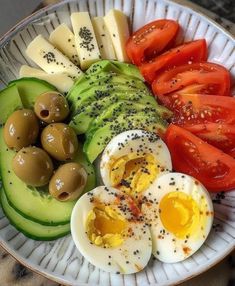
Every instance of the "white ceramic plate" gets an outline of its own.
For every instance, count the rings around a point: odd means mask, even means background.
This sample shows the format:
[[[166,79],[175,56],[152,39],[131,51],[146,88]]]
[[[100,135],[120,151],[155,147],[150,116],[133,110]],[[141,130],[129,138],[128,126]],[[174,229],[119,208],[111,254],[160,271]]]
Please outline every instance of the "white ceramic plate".
[[[235,248],[235,191],[223,194],[214,195],[215,220],[213,228],[208,239],[201,249],[190,258],[180,263],[172,264],[165,264],[155,260],[151,260],[147,268],[136,275],[122,275],[110,274],[100,270],[89,263],[82,256],[77,250],[70,236],[51,242],[38,242],[28,239],[12,227],[0,210],[0,243],[6,250],[21,262],[30,268],[46,276],[63,284],[76,285],[128,286],[165,285],[175,284],[203,272],[219,261]],[[28,43],[40,33],[47,37],[52,30],[61,23],[65,21],[70,27],[70,13],[77,10],[90,12],[91,16],[102,16],[112,8],[120,9],[129,16],[131,27],[135,30],[151,20],[162,18],[176,19],[180,24],[182,29],[178,37],[178,42],[201,38],[206,38],[209,49],[209,61],[220,63],[227,67],[231,72],[234,88],[235,74],[235,47],[234,38],[214,22],[190,9],[166,0],[82,0],[80,1],[66,1],[40,11],[26,19],[15,27],[0,40],[0,80],[6,83],[13,79],[17,78],[21,64],[34,65],[25,55],[25,49]]]

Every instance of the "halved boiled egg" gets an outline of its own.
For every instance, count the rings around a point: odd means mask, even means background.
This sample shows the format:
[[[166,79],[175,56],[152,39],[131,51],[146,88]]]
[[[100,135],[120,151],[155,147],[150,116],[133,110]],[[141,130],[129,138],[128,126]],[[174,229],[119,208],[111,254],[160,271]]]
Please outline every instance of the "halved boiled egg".
[[[162,176],[157,179],[148,191],[143,193],[141,210],[150,228],[151,232],[153,247],[153,255],[161,261],[171,263],[182,261],[190,256],[199,249],[206,239],[212,226],[213,218],[213,210],[212,201],[208,193],[201,183],[189,176],[179,173],[170,173]]]
[[[76,204],[73,210],[71,220],[71,230],[74,242],[81,253],[90,263],[108,272],[128,274],[137,272],[143,269],[149,261],[152,250],[152,242],[149,228],[145,223],[142,215],[132,199],[117,189],[100,186],[82,196]]]
[[[172,167],[171,159],[169,151],[165,143],[161,140],[159,136],[153,133],[141,130],[131,130],[122,133],[113,138],[106,147],[102,156],[100,166],[100,172],[104,185],[114,187],[134,197],[138,197],[140,193],[148,189],[154,180],[161,174],[171,171]]]

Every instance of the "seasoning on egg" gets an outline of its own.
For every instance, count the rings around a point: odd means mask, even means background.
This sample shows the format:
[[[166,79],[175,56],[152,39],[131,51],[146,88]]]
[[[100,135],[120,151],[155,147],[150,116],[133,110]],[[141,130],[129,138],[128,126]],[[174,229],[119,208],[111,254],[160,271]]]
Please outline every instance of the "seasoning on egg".
[[[154,180],[161,174],[172,168],[170,156],[169,152],[164,142],[156,135],[152,133],[140,130],[131,130],[122,133],[113,138],[106,147],[101,159],[100,167],[102,179],[105,185],[115,187],[137,199],[140,194],[149,188]],[[159,147],[161,147],[161,152],[159,152]]]
[[[131,198],[117,189],[100,186],[82,196],[78,201],[73,211],[71,222],[71,227],[73,238],[79,250],[88,261],[100,268],[106,271],[114,273],[123,273],[128,274],[137,272],[145,267],[151,255],[152,243],[148,226],[146,226],[141,213],[139,209]],[[139,253],[135,256],[133,252]]]
[[[190,256],[201,247],[210,231],[213,219],[213,208],[211,199],[205,188],[199,182],[195,185],[195,179],[189,176],[178,173],[169,173],[163,175],[156,179],[149,190],[144,192],[141,201],[141,210],[147,223],[149,225],[153,241],[153,255],[157,257],[161,262],[172,263],[182,261]]]

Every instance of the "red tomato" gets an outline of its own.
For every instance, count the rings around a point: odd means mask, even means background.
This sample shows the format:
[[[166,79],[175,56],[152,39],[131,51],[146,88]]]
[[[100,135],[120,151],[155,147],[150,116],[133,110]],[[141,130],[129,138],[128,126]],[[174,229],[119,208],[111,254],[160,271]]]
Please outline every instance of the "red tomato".
[[[126,46],[126,51],[128,56],[131,60],[133,64],[138,65],[142,64],[144,61],[149,60],[154,57],[165,49],[170,47],[173,43],[177,34],[179,28],[179,24],[172,20],[162,19],[164,20],[157,20],[147,24],[132,34],[132,35],[128,40]]]
[[[205,124],[201,124],[197,125],[185,126],[183,127],[203,140],[212,145],[223,151],[233,157],[235,157],[235,125],[226,124],[212,123],[209,123]]]
[[[140,66],[140,70],[142,74],[147,82],[151,83],[155,80],[157,75],[161,72],[180,65],[190,64],[208,60],[207,59],[207,46],[206,42],[203,38],[202,40],[198,40],[186,43],[170,50],[158,56],[146,63]]]
[[[185,173],[194,177],[200,181],[209,190],[213,192],[231,190],[235,188],[235,159],[197,137],[184,129],[171,124],[167,130],[165,137],[166,143],[170,151],[173,164],[174,170]]]
[[[230,87],[230,75],[228,70],[222,66],[217,64],[206,62],[202,62],[200,63],[196,63],[189,65],[189,64],[177,67],[162,73],[159,76],[152,84],[152,88],[155,95],[163,95],[175,92],[189,86],[197,84],[201,85],[203,87],[204,93],[208,94],[225,95],[225,96],[229,95]]]
[[[213,123],[222,123],[235,124],[235,97],[223,97],[214,95],[194,94],[172,94],[174,95],[159,96],[159,100],[167,107],[174,112],[173,117],[171,121],[179,125],[188,125],[206,123],[210,122]]]

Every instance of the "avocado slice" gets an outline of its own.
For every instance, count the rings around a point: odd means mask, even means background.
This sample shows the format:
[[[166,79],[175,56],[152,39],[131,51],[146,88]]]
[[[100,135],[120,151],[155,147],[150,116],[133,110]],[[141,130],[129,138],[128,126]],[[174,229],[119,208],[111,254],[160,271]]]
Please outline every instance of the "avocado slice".
[[[0,91],[0,124],[4,124],[7,120],[8,118],[14,111],[19,109],[23,107],[19,93],[17,88],[15,84],[12,85]]]
[[[164,118],[162,115],[165,113],[165,109],[166,108],[162,109],[162,106],[158,105],[156,101],[154,103],[149,101],[147,103],[141,99],[140,100],[139,102],[125,101],[117,101],[119,102],[113,104],[106,109],[98,116],[92,121],[87,131],[88,134],[92,129],[99,128],[99,126],[101,126],[106,122],[111,121],[118,117],[118,116],[122,114],[127,114],[125,115],[129,116],[136,114],[140,114],[138,113],[141,112],[150,115],[151,114]]]
[[[114,92],[100,99],[93,99],[89,101],[83,103],[79,109],[77,109],[77,112],[72,119],[69,125],[74,128],[74,129],[77,134],[81,134],[86,132],[91,122],[105,110],[114,104],[120,101],[124,101],[127,103],[141,102],[144,107],[157,107],[157,103],[155,99],[150,95],[135,91],[131,90],[127,92]],[[129,110],[131,107],[129,104]]]
[[[128,91],[128,89],[137,89],[149,92],[148,88],[147,87],[144,83],[144,82],[140,80],[133,77],[127,76],[125,75],[108,72],[101,72],[101,73],[93,76],[87,77],[86,80],[80,81],[79,83],[75,83],[74,87],[72,88],[68,94],[67,98],[70,103],[75,102],[76,102],[78,97],[82,97],[82,94],[86,93],[89,89],[95,86],[97,86],[99,91],[101,86],[106,86],[108,90],[108,88],[112,88],[114,86],[124,85]]]
[[[105,123],[93,132],[89,132],[89,134],[86,139],[83,149],[87,156],[88,160],[92,163],[104,149],[110,140],[115,136],[124,131],[128,130],[137,129],[141,129],[156,133],[156,132],[162,134],[164,133],[167,127],[167,123],[162,119],[158,116],[153,116],[141,112],[132,116],[125,115],[121,115],[117,117],[114,121]]]
[[[121,73],[119,68],[114,65],[110,60],[101,60],[91,65],[86,71],[86,75],[94,75],[98,74],[102,72],[108,72]]]
[[[116,61],[112,60],[114,61],[111,61],[113,65],[115,65],[119,69],[121,73],[134,77],[141,80],[141,81],[145,81],[144,77],[142,75],[139,70],[135,65],[128,63],[127,63]]]
[[[87,105],[97,101],[105,97],[108,97],[117,92],[121,92],[124,94],[128,93],[125,85],[117,84],[115,84],[111,86],[107,85],[101,86],[94,86],[90,88],[90,89],[78,95],[73,101],[70,105],[70,109],[71,113],[72,116],[77,113],[79,112],[80,108],[81,108],[85,105]],[[139,90],[132,88],[134,89],[129,89],[130,92],[139,92]]]
[[[144,81],[144,79],[141,74],[139,70],[135,65],[124,63],[117,61],[103,60],[93,64],[86,72],[86,75],[94,75],[104,71],[109,72],[114,72],[118,74],[121,74],[137,78],[138,79]]]
[[[92,123],[89,127],[88,131],[86,133],[86,139],[87,139],[91,138],[96,131],[101,128],[105,125],[110,122],[114,122],[117,119],[122,115],[123,115],[127,118],[132,118],[135,116],[146,116],[144,115],[148,114],[148,117],[153,119],[153,118],[157,117],[158,119],[159,115],[155,113],[157,112],[154,109],[154,111],[150,108],[149,108],[144,107],[143,110],[135,111],[137,110],[129,110],[124,113],[116,114],[115,114],[112,116],[106,118],[98,124],[94,124]],[[148,113],[146,113],[147,111]],[[148,109],[148,112],[147,110]]]

